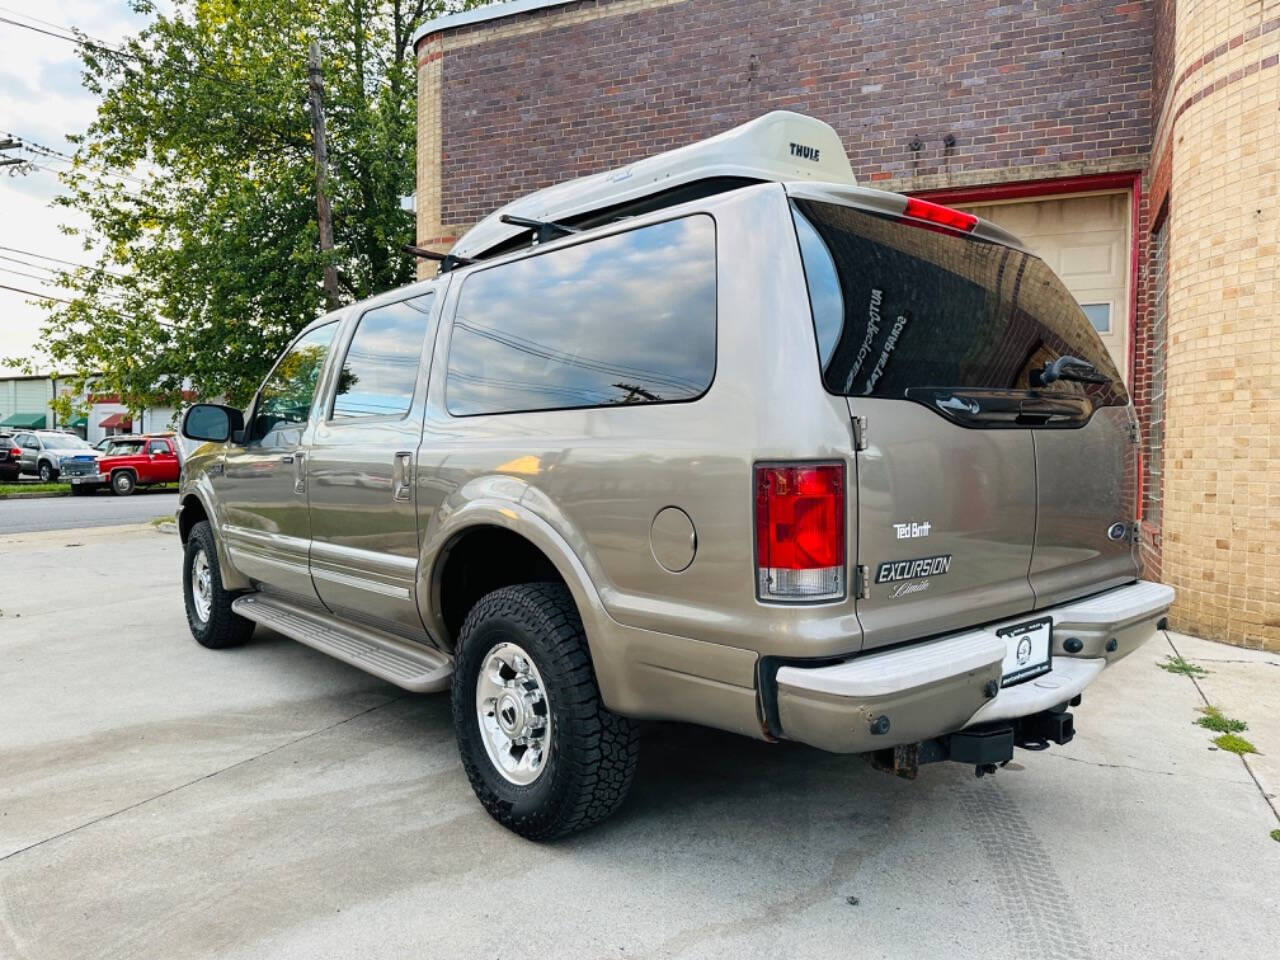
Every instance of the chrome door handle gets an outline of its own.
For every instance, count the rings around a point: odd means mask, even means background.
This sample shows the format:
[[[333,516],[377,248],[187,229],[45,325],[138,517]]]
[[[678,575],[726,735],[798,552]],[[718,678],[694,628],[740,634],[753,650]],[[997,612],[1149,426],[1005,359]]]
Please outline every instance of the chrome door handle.
[[[411,452],[402,451],[395,453],[393,475],[393,499],[397,501],[407,501],[411,499],[413,472],[413,456]]]
[[[306,463],[306,455],[302,452],[298,452],[294,455],[286,455],[281,459],[285,462],[291,462],[295,465],[294,488],[294,493],[298,495],[306,494],[306,480],[307,476]]]

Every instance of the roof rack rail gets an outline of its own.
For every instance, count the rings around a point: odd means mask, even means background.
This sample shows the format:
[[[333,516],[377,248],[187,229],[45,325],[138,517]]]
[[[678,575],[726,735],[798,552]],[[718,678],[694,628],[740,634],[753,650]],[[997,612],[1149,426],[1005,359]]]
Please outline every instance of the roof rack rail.
[[[545,243],[559,236],[581,232],[579,228],[552,221],[543,221],[507,214],[501,214],[498,219],[505,224],[527,228],[534,232],[534,243]]]
[[[473,259],[457,256],[451,253],[445,254],[412,245],[407,244],[402,247],[403,251],[408,253],[415,257],[440,262],[439,273],[443,274],[462,266],[477,262]]]

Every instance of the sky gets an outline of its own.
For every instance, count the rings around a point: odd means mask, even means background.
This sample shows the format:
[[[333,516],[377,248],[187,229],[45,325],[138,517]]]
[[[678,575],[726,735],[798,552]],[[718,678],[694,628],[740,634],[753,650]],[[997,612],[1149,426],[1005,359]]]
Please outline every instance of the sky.
[[[61,33],[75,26],[95,38],[114,43],[139,30],[146,21],[131,10],[125,0],[0,0],[0,131],[30,141],[69,155],[74,151],[65,136],[84,131],[95,115],[96,99],[82,87],[77,45],[5,22],[10,20]],[[9,176],[10,168],[0,168],[0,249],[0,280],[0,284],[62,296],[67,293],[35,279],[49,272],[26,264],[57,265],[44,258],[53,257],[80,262],[93,262],[92,254],[83,250],[81,238],[63,235],[58,226],[85,226],[83,219],[49,204],[62,187],[55,171],[69,164],[24,152],[9,151],[6,155],[36,160],[41,167],[24,176]],[[0,375],[12,368],[4,358],[33,356],[44,309],[30,303],[31,296],[0,288]]]

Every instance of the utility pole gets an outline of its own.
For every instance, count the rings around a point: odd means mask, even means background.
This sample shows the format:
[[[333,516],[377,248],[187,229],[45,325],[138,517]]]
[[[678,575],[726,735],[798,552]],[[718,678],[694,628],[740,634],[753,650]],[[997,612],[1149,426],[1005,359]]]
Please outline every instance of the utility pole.
[[[319,232],[319,247],[322,254],[326,254],[333,250],[333,236],[330,207],[326,191],[327,171],[327,150],[323,98],[323,85],[318,42],[313,40],[309,45],[308,68],[309,94],[311,112],[315,169],[316,202]],[[339,305],[339,291],[336,268],[331,262],[324,266],[323,280],[329,309],[336,309]]]

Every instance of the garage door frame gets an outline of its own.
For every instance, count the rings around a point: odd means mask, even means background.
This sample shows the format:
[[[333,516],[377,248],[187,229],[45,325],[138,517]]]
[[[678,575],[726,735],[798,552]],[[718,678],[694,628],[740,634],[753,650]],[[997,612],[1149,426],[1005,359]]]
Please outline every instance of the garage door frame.
[[[920,191],[912,194],[936,202],[953,205],[993,203],[1005,201],[1044,199],[1061,199],[1107,191],[1124,190],[1130,194],[1130,222],[1129,235],[1130,259],[1127,289],[1128,296],[1127,381],[1132,392],[1135,384],[1135,347],[1137,328],[1137,312],[1140,210],[1142,198],[1142,171],[1124,172],[974,186]]]

